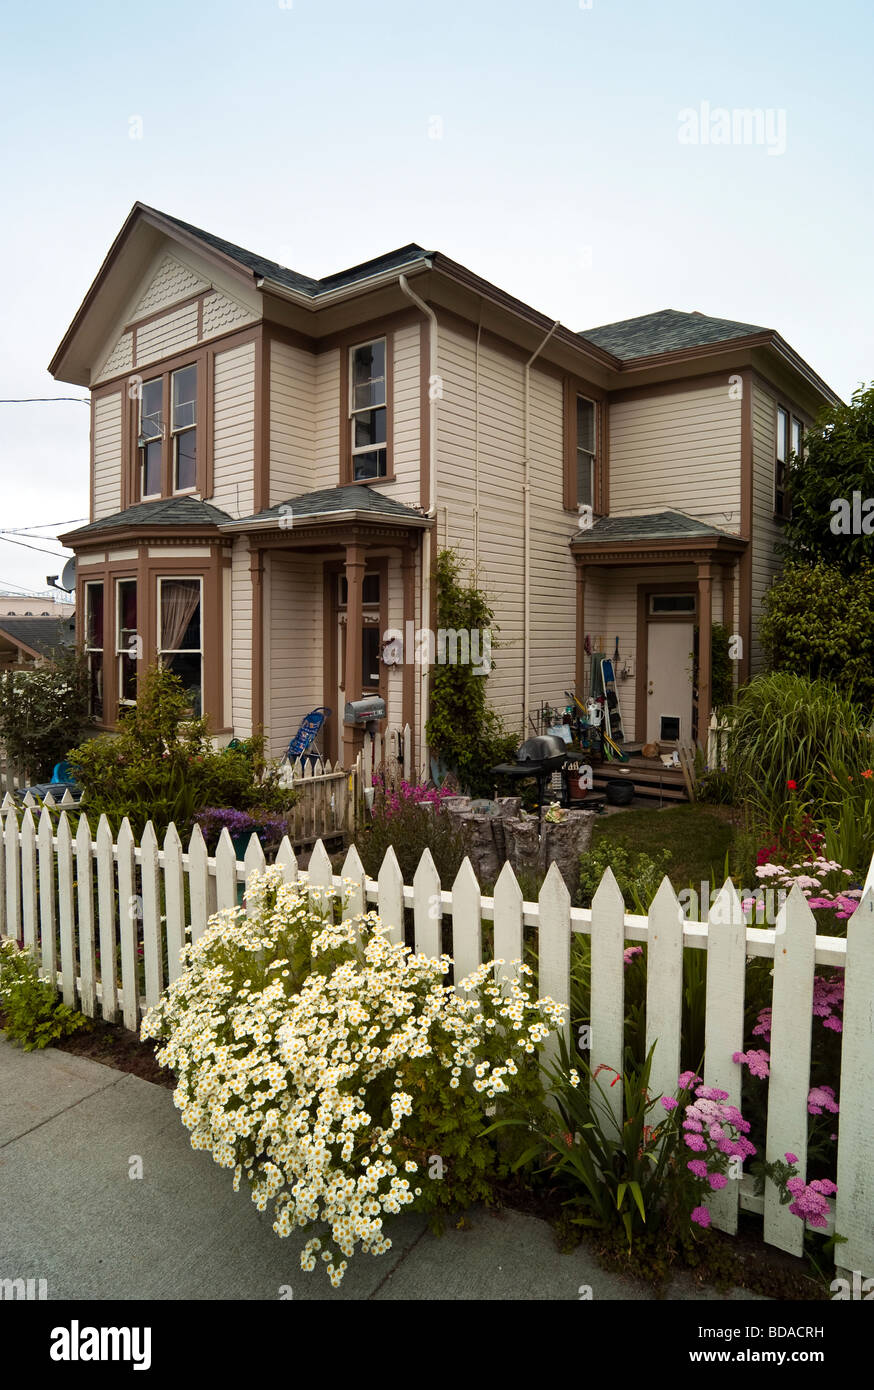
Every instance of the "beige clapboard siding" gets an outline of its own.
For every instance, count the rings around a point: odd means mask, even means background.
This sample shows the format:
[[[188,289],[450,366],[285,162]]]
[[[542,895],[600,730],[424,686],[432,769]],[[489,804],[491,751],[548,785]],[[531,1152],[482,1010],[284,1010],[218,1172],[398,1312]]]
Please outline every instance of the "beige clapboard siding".
[[[781,561],[774,548],[782,536],[782,528],[774,519],[774,487],[776,444],[776,400],[756,381],[752,388],[753,496],[751,575],[752,632],[750,658],[751,675],[760,672],[764,666],[764,657],[758,637],[758,631],[763,597],[781,567]]]
[[[306,713],[323,704],[323,593],[321,566],[309,560],[275,552],[268,557],[269,578],[265,586],[269,611],[267,651],[270,659],[265,662],[265,690],[267,694],[267,732],[270,757],[281,756]]]
[[[92,447],[93,455],[93,521],[114,514],[121,509],[122,441],[122,393],[120,391],[95,400]]]
[[[730,397],[728,378],[724,385],[711,386],[615,403],[610,406],[610,512],[635,515],[671,507],[681,510],[726,530],[740,532],[741,402]]]
[[[136,364],[138,373],[150,363],[178,353],[197,344],[197,304],[189,304],[139,327],[136,336]]]
[[[312,490],[338,486],[339,479],[340,352],[338,348],[316,355],[315,374],[315,451]]]
[[[420,408],[421,398],[420,375],[420,326],[417,322],[396,332],[393,338],[393,469],[395,481],[382,485],[381,489],[396,500],[406,505],[418,505],[420,498]]]
[[[251,515],[254,507],[254,401],[255,343],[247,343],[215,355],[213,456],[214,480],[212,503],[235,517]]]
[[[270,345],[270,505],[276,505],[312,490],[316,435],[316,357],[303,349],[274,340]]]
[[[237,540],[233,548],[231,578],[231,655],[232,677],[232,722],[235,737],[249,737],[252,732],[252,588],[248,543],[244,540]]]
[[[524,694],[524,377],[521,363],[481,343],[479,361],[479,516],[477,557],[481,581],[491,598],[499,631],[488,697],[514,730],[521,730]],[[574,680],[575,608],[574,567],[568,544],[574,532],[573,520],[563,508],[563,411],[561,382],[533,367],[530,385],[530,440],[531,446],[529,699],[532,711],[544,700],[557,703]],[[444,395],[439,408],[438,524],[440,543],[453,545],[468,564],[474,561],[476,366],[475,341],[441,327],[440,364]]]

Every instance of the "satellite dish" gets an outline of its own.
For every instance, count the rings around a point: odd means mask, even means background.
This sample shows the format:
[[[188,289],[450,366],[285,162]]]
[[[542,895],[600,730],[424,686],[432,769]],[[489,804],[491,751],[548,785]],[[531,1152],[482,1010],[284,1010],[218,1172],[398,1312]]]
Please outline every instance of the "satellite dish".
[[[71,592],[75,590],[76,580],[76,561],[74,557],[67,561],[62,572],[60,583],[60,587],[66,591]]]

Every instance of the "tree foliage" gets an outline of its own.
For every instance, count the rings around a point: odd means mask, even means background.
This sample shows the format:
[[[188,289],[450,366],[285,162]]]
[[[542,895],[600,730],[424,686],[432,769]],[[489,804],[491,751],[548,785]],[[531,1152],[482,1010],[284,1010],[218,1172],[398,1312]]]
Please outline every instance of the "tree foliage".
[[[64,758],[70,746],[80,738],[88,717],[88,676],[83,656],[71,649],[59,653],[52,664],[34,668],[7,670],[0,675],[0,743],[11,761],[25,768],[34,781],[50,775],[53,766]]]
[[[785,527],[783,547],[788,558],[801,563],[823,561],[847,574],[857,570],[864,560],[874,558],[874,505],[860,516],[860,510],[866,500],[874,500],[874,383],[856,390],[849,405],[839,404],[826,409],[805,436],[803,458],[792,456],[787,474],[793,512]],[[853,528],[852,501],[854,492],[859,494],[855,532]],[[850,529],[843,529],[849,511]]]
[[[864,706],[874,709],[874,561],[863,561],[852,576],[836,567],[821,561],[812,565],[798,562],[789,565],[765,595],[759,636],[771,668],[833,682]]]

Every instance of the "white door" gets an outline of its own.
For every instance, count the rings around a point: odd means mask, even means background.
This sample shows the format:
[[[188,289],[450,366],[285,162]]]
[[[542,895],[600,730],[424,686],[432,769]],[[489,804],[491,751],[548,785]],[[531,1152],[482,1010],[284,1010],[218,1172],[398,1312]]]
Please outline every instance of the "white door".
[[[693,659],[694,631],[693,624],[686,622],[652,622],[648,626],[647,741],[690,744],[692,733]]]

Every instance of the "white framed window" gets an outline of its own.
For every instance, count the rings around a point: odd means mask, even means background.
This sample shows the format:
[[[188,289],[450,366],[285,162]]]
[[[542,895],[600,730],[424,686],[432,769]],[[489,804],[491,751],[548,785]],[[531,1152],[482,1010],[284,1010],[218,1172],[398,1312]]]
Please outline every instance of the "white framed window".
[[[116,584],[116,640],[117,690],[119,704],[135,704],[137,695],[137,665],[140,652],[140,642],[137,623],[137,581],[133,579],[117,579]]]
[[[197,402],[197,364],[192,364],[172,372],[171,377],[172,410],[171,423],[173,486],[174,493],[192,491],[196,488]]]
[[[189,699],[193,715],[199,718],[203,709],[203,580],[199,577],[162,576],[158,580],[158,648],[162,666],[180,677]]]
[[[104,587],[103,582],[90,582],[85,584],[85,650],[89,681],[89,713],[94,720],[102,721],[104,716]]]
[[[791,424],[791,453],[801,460],[803,453],[803,439],[804,429],[803,424],[797,417],[793,416]]]
[[[787,470],[789,451],[789,437],[790,419],[789,412],[778,405],[777,413],[775,476],[774,495],[774,510],[776,515],[782,517],[788,515]]]
[[[352,477],[355,482],[387,476],[387,386],[386,377],[387,343],[385,338],[350,348],[350,399],[349,403],[351,438]]]
[[[163,448],[164,427],[163,422],[163,378],[159,377],[143,383],[140,401],[140,423],[138,441],[140,456],[141,482],[141,496],[143,500],[160,496],[162,492]]]
[[[576,499],[578,507],[584,505],[594,508],[594,476],[596,453],[596,407],[595,402],[577,393],[576,400]]]

